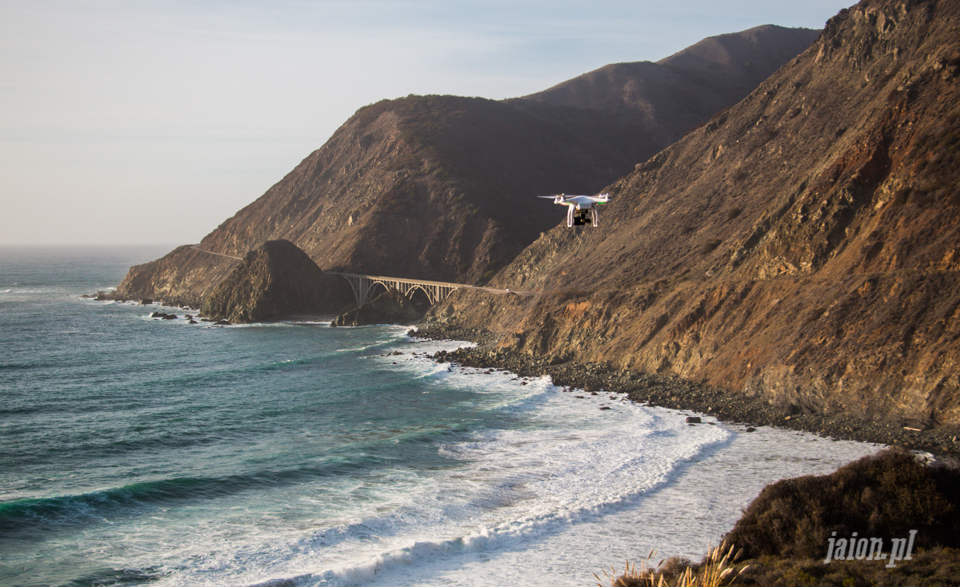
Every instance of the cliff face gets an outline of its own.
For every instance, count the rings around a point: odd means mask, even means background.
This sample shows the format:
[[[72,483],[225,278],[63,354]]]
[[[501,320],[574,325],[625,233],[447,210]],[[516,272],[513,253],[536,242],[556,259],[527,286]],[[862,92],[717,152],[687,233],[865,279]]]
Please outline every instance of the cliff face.
[[[175,249],[160,259],[132,267],[116,290],[115,296],[122,299],[149,299],[159,301],[169,305],[200,308],[206,298],[235,268],[241,259],[204,251],[190,245],[184,245]]]
[[[268,191],[205,237],[197,249],[179,248],[161,260],[132,269],[120,290],[120,296],[175,300],[204,300],[237,261],[221,255],[240,257],[270,240],[285,239],[300,247],[322,268],[475,284],[486,281],[561,217],[562,211],[535,197],[546,193],[594,192],[632,169],[695,124],[705,121],[715,110],[732,104],[760,81],[740,75],[741,64],[711,57],[712,52],[692,51],[710,64],[713,77],[692,74],[699,66],[674,67],[669,90],[651,87],[635,72],[625,71],[618,79],[634,88],[637,100],[613,109],[606,107],[610,96],[622,92],[617,86],[599,86],[571,106],[551,98],[498,101],[447,96],[417,96],[385,101],[361,109],[323,145]],[[756,62],[784,63],[802,49],[793,36],[809,38],[812,32],[767,35],[755,44]],[[707,102],[675,99],[684,83],[686,97],[710,94]],[[656,112],[646,107],[654,103],[665,106]],[[728,96],[731,85],[739,94]]]
[[[379,324],[412,324],[417,322],[423,317],[428,305],[419,305],[405,297],[396,290],[390,290],[382,293],[372,300],[365,303],[361,307],[352,309],[345,312],[332,321],[331,325],[336,327],[345,326],[359,326]]]
[[[960,393],[957,362],[960,357],[960,266],[958,224],[960,217],[960,1],[866,1],[832,19],[816,43],[743,100],[609,187],[614,200],[602,209],[602,228],[577,231],[559,226],[540,238],[492,281],[497,286],[548,292],[520,308],[458,292],[436,315],[462,317],[463,326],[488,326],[511,333],[503,345],[560,360],[608,360],[620,366],[681,376],[764,397],[790,410],[847,414],[916,425],[960,422]]]

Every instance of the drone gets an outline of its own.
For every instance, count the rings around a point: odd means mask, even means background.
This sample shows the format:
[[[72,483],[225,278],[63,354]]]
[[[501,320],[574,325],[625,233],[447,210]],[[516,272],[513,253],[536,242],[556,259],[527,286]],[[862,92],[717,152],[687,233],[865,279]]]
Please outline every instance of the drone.
[[[610,201],[610,197],[608,193],[594,195],[568,195],[564,194],[544,196],[539,196],[540,198],[553,199],[554,203],[568,206],[567,217],[567,226],[570,227],[591,224],[596,228],[599,224],[599,218],[598,211],[595,205],[606,203]]]

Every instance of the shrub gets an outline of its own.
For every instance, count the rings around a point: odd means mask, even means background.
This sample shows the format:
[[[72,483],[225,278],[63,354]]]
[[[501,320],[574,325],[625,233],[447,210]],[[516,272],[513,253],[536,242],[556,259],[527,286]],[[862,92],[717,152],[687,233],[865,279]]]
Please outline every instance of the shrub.
[[[557,290],[550,293],[551,298],[556,301],[556,303],[561,304],[571,299],[588,297],[594,293],[591,291],[582,290],[571,288],[565,288],[563,289]]]
[[[809,476],[785,480],[767,486],[749,506],[725,540],[741,546],[749,558],[764,556],[822,558],[826,552],[828,538],[834,530],[840,536],[846,537],[857,531],[860,536],[891,538],[907,536],[910,530],[917,530],[916,547],[959,546],[960,540],[960,471],[940,466],[924,465],[905,449],[889,449],[849,464],[826,476]]]

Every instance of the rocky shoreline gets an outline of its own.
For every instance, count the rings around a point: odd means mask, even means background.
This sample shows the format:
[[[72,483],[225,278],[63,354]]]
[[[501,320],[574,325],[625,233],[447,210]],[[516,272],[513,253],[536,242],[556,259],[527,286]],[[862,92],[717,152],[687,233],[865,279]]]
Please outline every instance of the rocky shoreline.
[[[756,426],[770,426],[815,433],[827,438],[860,441],[926,451],[939,456],[960,457],[960,426],[931,427],[923,430],[841,416],[795,413],[789,413],[765,401],[675,377],[620,370],[607,363],[565,363],[553,364],[533,356],[517,354],[495,346],[500,337],[488,331],[454,328],[430,322],[421,324],[409,333],[411,337],[439,340],[460,340],[477,343],[476,347],[459,349],[451,352],[439,351],[433,358],[439,362],[453,362],[467,367],[504,369],[525,377],[549,375],[557,386],[582,390],[596,394],[602,392],[626,394],[631,401],[656,406],[690,411],[715,417],[722,421],[747,425],[747,431]]]

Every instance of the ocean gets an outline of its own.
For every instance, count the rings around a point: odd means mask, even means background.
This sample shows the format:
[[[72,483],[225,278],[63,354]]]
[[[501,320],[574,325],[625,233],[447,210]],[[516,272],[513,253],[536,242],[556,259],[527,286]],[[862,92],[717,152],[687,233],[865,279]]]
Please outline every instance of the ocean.
[[[190,324],[183,310],[90,300],[80,296],[117,285],[131,265],[158,258],[172,247],[3,248],[0,256],[0,586],[184,585],[215,586],[451,585],[494,586],[532,581],[559,586],[594,586],[594,575],[656,552],[698,559],[728,531],[761,487],[780,478],[825,473],[880,447],[769,428],[753,431],[704,416],[702,425],[687,425],[685,412],[630,404],[615,394],[562,390],[545,378],[520,378],[508,372],[466,369],[430,361],[429,354],[468,343],[417,340],[397,325],[334,329],[318,317],[242,326]],[[154,310],[176,313],[175,321],[150,318]]]

